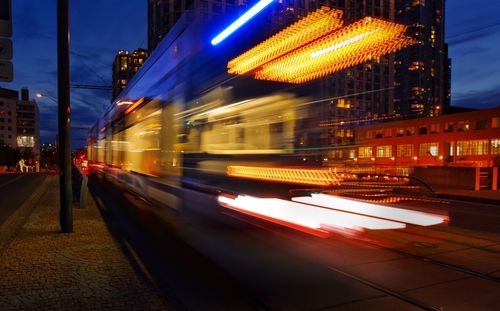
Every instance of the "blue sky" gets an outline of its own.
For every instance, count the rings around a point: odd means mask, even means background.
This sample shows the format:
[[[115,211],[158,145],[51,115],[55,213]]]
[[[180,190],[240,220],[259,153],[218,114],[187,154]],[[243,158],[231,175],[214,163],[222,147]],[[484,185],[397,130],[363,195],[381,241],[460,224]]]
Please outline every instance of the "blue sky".
[[[452,59],[452,105],[483,108],[500,106],[500,15],[500,1],[484,0],[477,0],[473,2],[466,0],[447,0],[446,20],[447,40],[449,44],[449,55]],[[73,84],[111,85],[111,67],[116,52],[122,49],[131,50],[147,46],[147,0],[71,0],[71,78]],[[14,38],[14,81],[0,86],[15,89],[26,86],[30,89],[32,96],[39,90],[57,98],[56,25],[56,0],[13,0]],[[73,89],[71,94],[72,98],[72,124],[77,127],[88,127],[98,118],[110,101],[110,92]],[[48,99],[38,100],[41,114],[41,130],[42,142],[50,142],[54,140],[57,129],[56,105]],[[73,135],[73,147],[82,147],[85,143],[86,130],[74,130]]]

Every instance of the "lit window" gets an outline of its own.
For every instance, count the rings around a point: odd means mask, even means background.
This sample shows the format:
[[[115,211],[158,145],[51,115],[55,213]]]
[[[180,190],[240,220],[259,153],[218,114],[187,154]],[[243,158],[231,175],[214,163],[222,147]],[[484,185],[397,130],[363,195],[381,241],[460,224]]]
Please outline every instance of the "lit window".
[[[483,155],[487,155],[488,153],[488,140],[473,140],[469,141],[457,141],[457,156],[462,156]]]
[[[500,155],[500,139],[492,139],[491,142],[491,155]]]
[[[358,150],[359,158],[371,158],[373,153],[373,148],[371,147],[359,147]]]
[[[377,157],[392,157],[392,146],[390,145],[386,145],[382,146],[377,146]]]
[[[33,148],[35,145],[35,138],[32,136],[18,136],[17,139],[17,146],[20,147],[24,147]]]
[[[356,153],[355,149],[350,149],[349,152],[349,158],[352,159],[356,158]]]
[[[435,142],[436,143],[428,143],[420,144],[419,147],[419,155],[420,157],[429,156],[437,156],[439,151],[439,143]]]
[[[397,157],[413,157],[414,153],[414,145],[412,144],[404,144],[402,145],[397,145]]]

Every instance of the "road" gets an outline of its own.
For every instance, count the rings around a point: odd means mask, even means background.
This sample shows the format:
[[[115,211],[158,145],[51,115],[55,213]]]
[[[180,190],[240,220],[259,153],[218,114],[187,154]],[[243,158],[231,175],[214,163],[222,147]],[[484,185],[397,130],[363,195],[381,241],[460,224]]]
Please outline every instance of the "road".
[[[144,261],[144,265],[157,280],[177,292],[180,299],[190,309],[203,309],[199,304],[205,306],[226,304],[237,310],[247,306],[251,309],[264,310],[364,310],[368,309],[387,310],[496,310],[500,300],[500,234],[491,230],[471,229],[463,225],[463,220],[431,227],[409,226],[403,230],[370,231],[354,236],[332,234],[326,238],[319,238],[251,217],[232,212],[210,213],[217,208],[213,197],[190,190],[184,197],[184,211],[174,211],[156,206],[120,189],[111,190],[99,185],[101,208],[105,210],[129,210],[128,217],[145,237],[129,243]],[[452,214],[458,210],[463,214],[471,203],[416,200],[399,202],[391,205],[409,208],[439,210]],[[475,205],[476,209],[490,212],[485,214],[486,222],[496,213],[490,206]],[[198,305],[192,301],[193,295],[197,296]],[[138,236],[137,232],[129,232],[129,236]],[[191,272],[187,278],[185,271]]]
[[[0,174],[0,215],[0,225],[19,207],[24,203],[37,188],[37,187],[41,185],[46,175],[37,173],[26,173],[22,174]]]

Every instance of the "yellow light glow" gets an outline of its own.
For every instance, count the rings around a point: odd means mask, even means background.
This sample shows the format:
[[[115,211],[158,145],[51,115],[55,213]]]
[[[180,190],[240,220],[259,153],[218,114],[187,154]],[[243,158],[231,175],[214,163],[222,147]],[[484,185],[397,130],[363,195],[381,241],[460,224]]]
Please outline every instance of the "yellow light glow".
[[[415,43],[415,40],[404,35],[407,27],[403,25],[369,17],[365,18],[342,28],[342,12],[323,7],[290,26],[279,33],[232,60],[228,64],[228,73],[243,75],[252,71],[257,79],[293,83],[302,83],[328,75],[399,50]]]
[[[136,101],[132,104],[128,106],[128,108],[123,112],[126,114],[130,113],[133,110],[137,107],[142,103],[144,102],[144,98],[140,98],[140,99]]]
[[[323,186],[338,185],[340,180],[338,174],[327,169],[314,169],[292,168],[263,167],[241,166],[227,166],[227,176],[229,176],[279,182],[299,184],[308,185]]]
[[[372,18],[365,18],[330,34],[273,61],[264,65],[261,70],[256,73],[256,78],[266,80],[294,83],[301,83],[325,76],[399,50],[416,42],[411,38],[404,36],[407,26]]]
[[[311,13],[305,17],[241,55],[232,60],[228,64],[228,72],[235,74],[243,74],[253,70],[267,63],[308,43],[324,36],[339,28],[343,25],[342,17],[343,11],[326,7],[322,7],[316,11]]]

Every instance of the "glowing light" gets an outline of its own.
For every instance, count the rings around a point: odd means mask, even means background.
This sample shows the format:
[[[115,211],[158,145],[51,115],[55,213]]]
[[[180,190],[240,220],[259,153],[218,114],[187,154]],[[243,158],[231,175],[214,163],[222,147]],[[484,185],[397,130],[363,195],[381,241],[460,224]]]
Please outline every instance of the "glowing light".
[[[294,50],[339,28],[343,25],[341,10],[333,10],[327,7],[323,7],[312,13],[273,36],[232,60],[228,64],[228,73],[239,74],[244,74],[274,59]]]
[[[423,226],[429,226],[442,223],[447,220],[446,216],[432,214],[416,211],[386,206],[382,205],[357,201],[324,194],[312,194],[311,197],[300,197],[292,198],[293,201],[320,206],[342,211],[356,213],[365,215],[375,217]]]
[[[376,29],[356,36],[339,43],[337,43],[329,47],[313,53],[309,57],[314,58],[320,56],[329,52],[331,52],[348,45],[360,40],[369,35],[381,30],[381,28]]]
[[[229,176],[279,182],[298,184],[309,185],[323,186],[338,185],[340,180],[339,176],[336,173],[326,169],[314,169],[292,168],[264,167],[240,166],[227,166],[227,176]]]
[[[319,235],[328,231],[335,231],[328,228],[343,228],[360,231],[366,229],[374,230],[391,229],[400,229],[405,227],[405,224],[397,222],[360,215],[327,209],[305,204],[274,198],[261,198],[242,195],[232,198],[223,195],[218,197],[218,201],[223,206],[247,214],[304,231],[302,228],[306,229]]]
[[[326,14],[327,10],[323,12],[313,12],[303,20],[307,20],[310,16],[316,23],[307,24],[302,20],[291,26],[252,49],[232,60],[228,63],[229,73],[243,74],[254,70],[256,79],[293,83],[301,83],[332,74],[333,73],[397,51],[417,41],[404,35],[407,27],[403,25],[368,17],[339,29],[341,22],[324,25],[313,14]],[[321,35],[314,37],[299,35],[303,29],[313,33],[316,26]],[[280,44],[275,38],[288,38],[287,43]],[[276,44],[276,48],[272,47],[272,43]]]
[[[261,11],[275,0],[261,0],[256,4],[249,10],[241,16],[229,26],[225,29],[219,34],[211,40],[211,45],[217,45],[229,36]]]
[[[126,100],[122,101],[120,100],[116,102],[117,107],[118,106],[127,105],[132,105],[133,103],[132,101]]]
[[[130,113],[133,110],[137,107],[144,102],[144,97],[136,101],[132,104],[127,107],[127,109],[123,112],[126,114]]]

